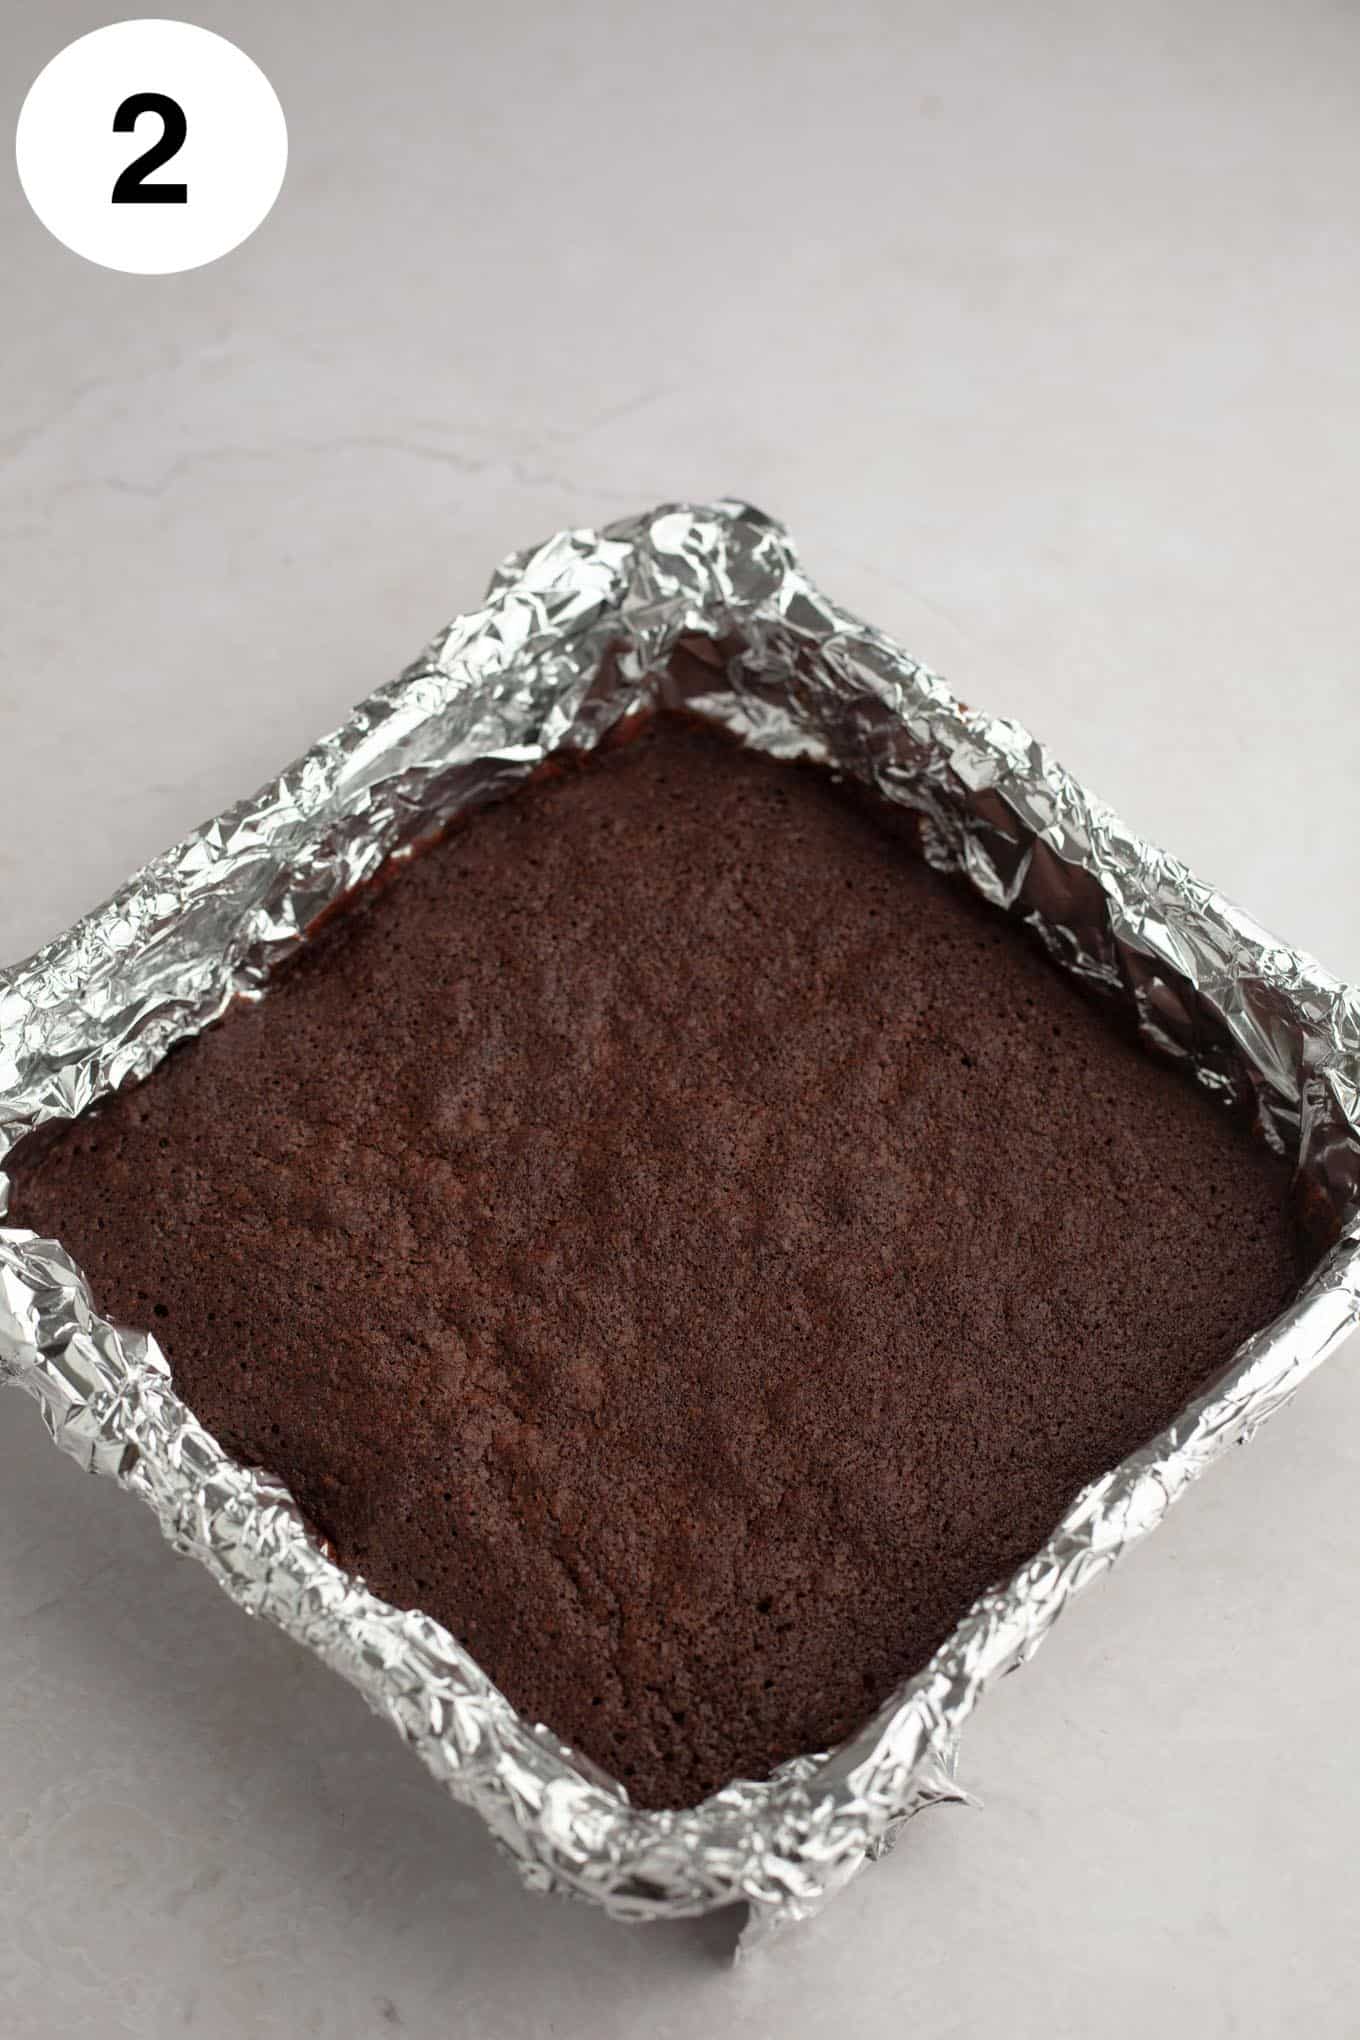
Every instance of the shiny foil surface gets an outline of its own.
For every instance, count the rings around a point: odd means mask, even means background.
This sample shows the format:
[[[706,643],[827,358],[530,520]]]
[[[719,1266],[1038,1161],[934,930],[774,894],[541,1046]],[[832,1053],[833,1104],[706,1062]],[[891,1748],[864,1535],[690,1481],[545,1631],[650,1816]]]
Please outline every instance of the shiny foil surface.
[[[145,1499],[174,1547],[199,1559],[242,1608],[269,1619],[338,1669],[400,1732],[455,1797],[475,1807],[535,1888],[567,1890],[632,1920],[749,1902],[756,1933],[809,1915],[926,1804],[966,1797],[953,1780],[959,1731],[989,1683],[1033,1651],[1067,1601],[1159,1522],[1187,1483],[1276,1409],[1360,1321],[1360,996],[1271,938],[1167,855],[1138,840],[1018,726],[964,709],[933,674],[817,592],[780,527],[742,504],[666,507],[602,533],[568,532],[505,563],[481,609],[454,622],[413,665],[270,785],[146,867],[118,896],[27,962],[0,974],[0,1159],[30,1127],[71,1115],[153,1065],[240,996],[253,997],[320,911],[457,812],[510,791],[561,747],[590,748],[621,719],[660,702],[683,703],[775,755],[817,757],[922,815],[928,856],[1040,931],[1055,959],[1129,1009],[1156,1050],[1188,1061],[1205,1083],[1248,1100],[1264,1135],[1297,1160],[1309,1206],[1335,1242],[1299,1296],[1163,1434],[1080,1493],[1042,1551],[970,1610],[947,1642],[846,1745],[788,1763],[767,1783],[736,1782],[691,1811],[638,1811],[619,1787],[516,1711],[436,1621],[388,1606],[325,1555],[280,1484],[229,1459],[181,1402],[154,1337],[100,1319],[79,1271],[58,1244],[0,1226],[0,1373],[33,1394],[58,1445]],[[667,663],[680,645],[701,652],[671,677]]]

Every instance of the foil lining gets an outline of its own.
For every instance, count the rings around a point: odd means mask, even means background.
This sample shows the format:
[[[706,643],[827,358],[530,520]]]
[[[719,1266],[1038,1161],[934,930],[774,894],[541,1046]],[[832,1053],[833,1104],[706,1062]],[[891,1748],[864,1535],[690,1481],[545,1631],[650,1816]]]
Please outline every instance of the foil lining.
[[[1068,1600],[1160,1521],[1185,1486],[1278,1407],[1360,1321],[1360,996],[1270,937],[1171,858],[1136,838],[1017,725],[964,709],[936,677],[815,589],[781,528],[746,505],[723,503],[667,507],[601,533],[570,531],[505,562],[481,609],[452,623],[405,673],[252,799],[207,824],[62,937],[0,978],[0,1161],[22,1134],[147,1073],[176,1042],[208,1025],[235,997],[260,997],[270,971],[322,909],[456,812],[508,792],[560,747],[590,748],[620,719],[663,701],[689,706],[778,756],[815,755],[920,815],[928,856],[1040,931],[1056,960],[1127,1009],[1156,1050],[1187,1060],[1205,1083],[1252,1100],[1262,1133],[1291,1155],[1335,1242],[1294,1304],[1244,1345],[1218,1381],[1153,1442],[1086,1488],[1030,1563],[976,1603],[938,1653],[844,1746],[796,1759],[765,1783],[736,1782],[691,1811],[633,1809],[623,1790],[515,1710],[436,1621],[386,1605],[323,1552],[280,1484],[231,1460],[180,1401],[154,1337],[100,1319],[80,1273],[58,1243],[0,1227],[0,1374],[33,1394],[58,1445],[143,1498],[175,1548],[199,1559],[240,1606],[275,1623],[347,1677],[512,1854],[532,1888],[567,1890],[627,1919],[694,1913],[746,1900],[757,1933],[810,1915],[928,1803],[966,1798],[954,1779],[959,1730],[990,1683],[1032,1653]]]

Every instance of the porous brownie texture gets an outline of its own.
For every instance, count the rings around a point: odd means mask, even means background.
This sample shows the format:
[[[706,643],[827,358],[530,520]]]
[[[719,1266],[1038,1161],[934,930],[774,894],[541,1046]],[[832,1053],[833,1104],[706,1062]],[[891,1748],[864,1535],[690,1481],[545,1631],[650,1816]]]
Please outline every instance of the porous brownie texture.
[[[512,1701],[615,1775],[644,1806],[677,1806],[845,1736],[943,1640],[972,1600],[1036,1550],[1080,1486],[1151,1436],[1286,1300],[1301,1274],[1286,1166],[1205,1092],[1128,1040],[1012,925],[926,865],[824,774],[751,755],[705,729],[664,717],[627,742],[485,811],[317,931],[260,1004],[244,1005],[133,1088],[16,1157],[12,1222],[61,1238],[87,1272],[104,1314],[155,1330],[185,1401],[232,1452],[281,1476],[345,1562],[392,1602],[427,1610],[463,1640]]]

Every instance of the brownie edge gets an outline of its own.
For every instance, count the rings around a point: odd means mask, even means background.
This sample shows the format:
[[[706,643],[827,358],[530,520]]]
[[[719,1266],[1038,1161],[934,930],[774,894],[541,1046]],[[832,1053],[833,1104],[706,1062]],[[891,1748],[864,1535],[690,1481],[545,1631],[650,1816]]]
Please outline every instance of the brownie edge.
[[[488,809],[314,935],[259,1005],[243,1006],[129,1090],[12,1156],[12,1223],[59,1237],[84,1269],[105,1315],[155,1330],[185,1401],[231,1452],[282,1477],[346,1563],[391,1601],[430,1612],[462,1639],[511,1700],[622,1780],[638,1804],[674,1807],[846,1736],[944,1639],[971,1601],[1035,1551],[1080,1486],[1151,1436],[1284,1304],[1302,1273],[1285,1166],[1202,1090],[1125,1039],[1005,919],[929,869],[822,775],[743,752],[704,729],[662,717],[627,744]]]

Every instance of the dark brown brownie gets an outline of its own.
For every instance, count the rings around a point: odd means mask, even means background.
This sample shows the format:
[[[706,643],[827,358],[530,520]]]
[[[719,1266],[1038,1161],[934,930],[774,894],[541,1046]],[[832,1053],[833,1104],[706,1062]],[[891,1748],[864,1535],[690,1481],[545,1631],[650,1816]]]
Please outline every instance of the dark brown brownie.
[[[106,1314],[155,1328],[190,1406],[234,1452],[281,1475],[345,1561],[389,1599],[434,1613],[467,1644],[515,1703],[605,1766],[646,1806],[678,1805],[845,1735],[942,1640],[971,1600],[1035,1550],[1080,1485],[1148,1437],[1284,1302],[1299,1276],[1285,1167],[1201,1090],[1121,1037],[1015,928],[933,873],[821,775],[756,758],[699,729],[662,720],[629,744],[489,810],[317,934],[274,989],[19,1163],[12,1221],[60,1236],[84,1266]]]

